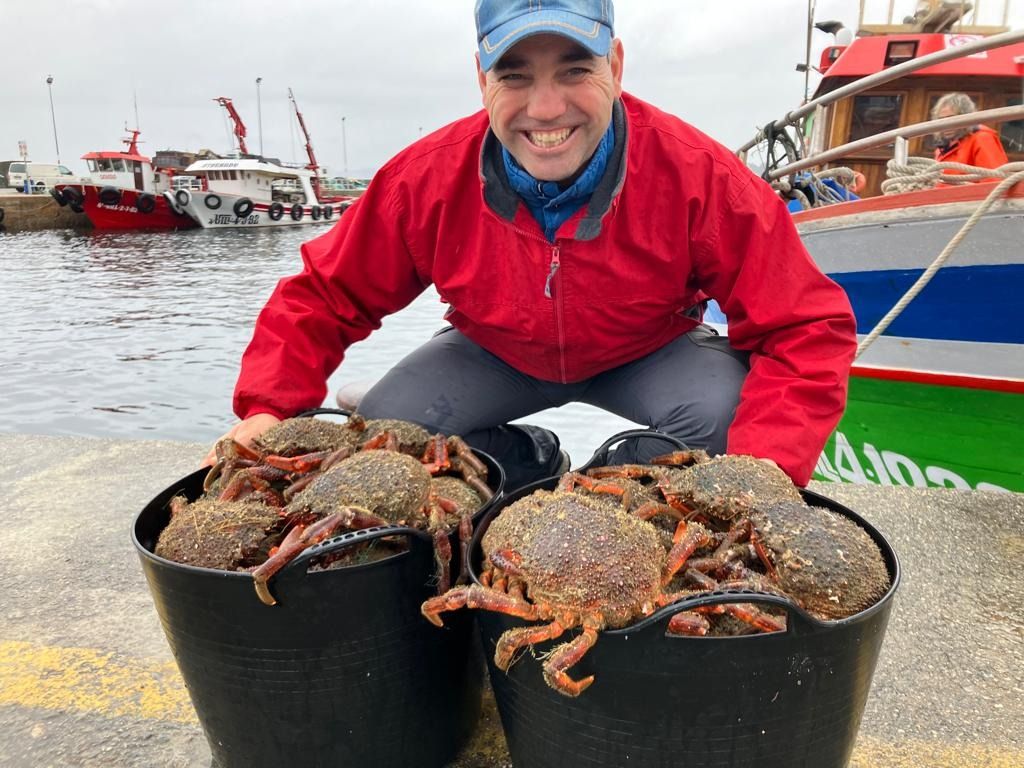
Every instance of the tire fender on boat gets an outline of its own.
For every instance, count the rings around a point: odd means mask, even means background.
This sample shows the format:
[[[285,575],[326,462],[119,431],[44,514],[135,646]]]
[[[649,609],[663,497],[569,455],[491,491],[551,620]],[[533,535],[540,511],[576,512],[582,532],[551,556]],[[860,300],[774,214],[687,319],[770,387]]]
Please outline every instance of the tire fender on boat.
[[[63,197],[71,206],[74,211],[77,205],[79,210],[75,212],[80,212],[82,203],[84,199],[82,191],[73,187],[65,187],[63,191]]]
[[[136,207],[139,212],[145,214],[150,214],[155,210],[156,204],[155,197],[151,194],[143,192],[137,195],[136,203]]]
[[[323,208],[323,216],[325,220],[331,219],[334,213],[334,209],[332,205],[325,205]]]
[[[290,212],[291,218],[296,221],[300,221],[303,217],[304,211],[302,205],[298,203],[296,203],[291,206]]]
[[[4,220],[5,216],[5,212],[3,208],[1,206],[0,208],[0,223],[1,225]]]
[[[180,189],[175,191],[173,195],[174,200],[179,207],[183,208],[189,204],[192,198],[190,190]],[[167,195],[171,195],[168,191]]]
[[[322,214],[321,208],[317,205],[312,206],[310,214],[312,219],[315,221],[320,219]]]
[[[59,206],[64,207],[68,204],[68,201],[63,193],[62,189],[54,188],[49,191],[54,200],[57,202]]]
[[[106,186],[101,188],[98,194],[98,199],[100,203],[109,206],[114,206],[119,204],[121,200],[121,190],[110,186]]]
[[[220,208],[222,204],[222,200],[218,195],[211,193],[204,198],[204,202],[207,208],[212,210],[216,210]]]
[[[243,197],[236,201],[233,207],[233,211],[236,216],[240,218],[247,217],[252,211],[254,207],[253,201],[247,197]]]
[[[269,206],[268,211],[269,218],[273,221],[277,221],[281,219],[284,213],[284,206],[279,202],[274,202]]]

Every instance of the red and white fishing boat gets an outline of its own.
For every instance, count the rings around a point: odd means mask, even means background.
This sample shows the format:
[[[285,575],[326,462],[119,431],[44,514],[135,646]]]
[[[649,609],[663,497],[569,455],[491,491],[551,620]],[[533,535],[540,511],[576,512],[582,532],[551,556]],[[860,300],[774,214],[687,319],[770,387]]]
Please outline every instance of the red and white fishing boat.
[[[301,114],[295,105],[296,117],[305,136],[309,163],[304,166],[291,165],[249,153],[245,142],[246,128],[230,98],[218,97],[216,101],[225,108],[234,125],[234,134],[238,143],[238,156],[198,161],[187,167],[185,172],[202,180],[202,191],[182,189],[164,192],[164,198],[171,207],[183,211],[204,228],[271,227],[327,223],[340,214],[355,200],[354,196],[321,193],[318,169],[310,138]],[[289,88],[289,98],[295,103]]]
[[[138,149],[139,130],[129,130],[131,136],[122,140],[127,145],[125,151],[101,151],[88,153],[81,158],[87,162],[90,183],[57,184],[50,193],[60,205],[68,205],[77,212],[84,212],[97,229],[110,230],[128,230],[145,229],[172,230],[193,228],[198,225],[181,210],[168,204],[162,193],[176,188],[189,185],[202,189],[199,180],[176,177],[175,170],[154,166],[150,158],[141,155]]]

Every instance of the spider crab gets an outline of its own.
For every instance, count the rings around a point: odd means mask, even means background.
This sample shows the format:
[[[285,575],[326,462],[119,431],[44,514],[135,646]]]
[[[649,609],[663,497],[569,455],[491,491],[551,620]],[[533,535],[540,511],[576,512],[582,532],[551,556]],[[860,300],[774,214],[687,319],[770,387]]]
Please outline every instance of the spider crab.
[[[483,500],[489,500],[493,493],[485,481],[486,468],[461,439],[439,435],[431,439],[423,456],[418,459],[393,448],[364,449],[309,478],[284,509],[284,513],[297,522],[269,559],[253,571],[255,589],[261,600],[271,606],[276,602],[269,590],[268,581],[274,574],[306,548],[333,535],[339,530],[364,528],[382,525],[406,525],[430,532],[433,537],[437,567],[438,591],[443,593],[451,583],[451,546],[448,535],[453,526],[449,521],[455,519],[463,554],[471,535],[471,519]],[[433,476],[454,470],[459,472],[475,492],[473,505],[461,504],[438,493],[432,483]]]
[[[204,479],[204,491],[223,500],[235,500],[255,494],[268,503],[278,506],[282,505],[281,489],[289,484],[289,475],[306,473],[323,468],[356,452],[366,428],[366,422],[354,413],[344,424],[311,417],[293,417],[277,423],[254,440],[254,446],[250,448],[230,438],[223,438],[215,447],[216,462]]]
[[[422,604],[421,613],[435,625],[442,626],[441,613],[465,607],[486,609],[533,621],[546,621],[544,625],[509,629],[501,635],[494,654],[495,665],[506,672],[520,649],[558,638],[569,629],[580,628],[578,636],[554,648],[542,664],[544,679],[556,692],[575,698],[594,682],[593,675],[576,681],[567,673],[594,645],[602,629],[624,627],[670,603],[695,594],[692,590],[670,593],[663,588],[685,561],[684,555],[671,562],[652,524],[616,505],[566,489],[571,480],[562,479],[563,487],[552,491],[538,491],[511,504],[495,518],[482,539],[484,561],[479,584],[459,586]],[[676,615],[669,631],[701,635],[707,631],[707,621],[691,611]],[[707,532],[700,524],[680,521],[680,550],[696,548],[707,540]]]
[[[805,505],[798,490],[779,468],[749,456],[724,456],[711,458],[690,452],[679,452],[653,459],[655,466],[601,467],[588,472],[592,479],[581,481],[588,487],[599,487],[605,492],[614,492],[616,482],[635,478],[652,482],[666,505],[704,523],[715,532],[718,545],[714,552],[689,560],[685,575],[688,583],[705,589],[743,587],[777,592],[790,598],[820,620],[838,619],[857,613],[883,597],[891,582],[880,550],[865,530],[846,517],[822,508]],[[696,460],[694,465],[685,469],[676,468]],[[725,579],[720,585],[711,576]],[[661,502],[651,502],[656,509]]]

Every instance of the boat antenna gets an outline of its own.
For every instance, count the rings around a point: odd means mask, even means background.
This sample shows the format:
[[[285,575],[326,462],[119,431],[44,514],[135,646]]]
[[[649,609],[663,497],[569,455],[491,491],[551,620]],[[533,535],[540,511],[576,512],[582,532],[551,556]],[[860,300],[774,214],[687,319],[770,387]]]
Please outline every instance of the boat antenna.
[[[234,107],[231,99],[226,97],[216,97],[214,100],[223,106],[227,112],[233,123],[234,129],[234,134],[237,139],[240,153],[245,156],[249,153],[245,142],[246,130],[245,126],[240,116]]]
[[[814,28],[814,21],[816,0],[808,0],[806,42],[804,69],[805,82],[804,87],[804,103],[808,102],[810,96],[811,49],[812,43],[812,35]]]
[[[133,88],[133,101],[135,120],[136,128],[140,130],[140,122],[138,113],[137,90]]]
[[[288,97],[292,104],[300,128],[305,139],[305,147],[309,163],[305,167],[313,172],[312,185],[318,199],[320,195],[318,170],[319,168],[313,148],[310,135],[306,126],[301,112],[298,107],[291,88],[289,86],[288,91]]]

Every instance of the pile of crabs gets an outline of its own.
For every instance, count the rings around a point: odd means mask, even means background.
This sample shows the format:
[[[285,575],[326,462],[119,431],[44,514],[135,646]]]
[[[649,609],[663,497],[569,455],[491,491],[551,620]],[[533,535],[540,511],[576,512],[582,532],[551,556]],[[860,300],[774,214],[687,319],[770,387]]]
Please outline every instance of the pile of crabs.
[[[216,445],[217,461],[205,478],[202,495],[192,502],[179,495],[170,502],[170,520],[160,534],[154,551],[158,556],[187,565],[233,571],[251,571],[258,597],[269,606],[276,602],[267,583],[271,577],[306,548],[340,532],[386,525],[407,526],[428,532],[433,537],[439,593],[451,587],[452,546],[448,535],[457,530],[463,553],[471,537],[471,518],[492,495],[485,466],[460,437],[432,434],[414,423],[389,419],[368,420],[354,414],[343,423],[310,417],[286,419],[262,434],[251,449],[227,437]],[[343,550],[341,555],[315,563],[316,568],[338,567],[388,556],[406,546],[403,539],[391,537]]]
[[[594,646],[601,630],[626,627],[670,603],[716,590],[749,590],[783,596],[818,620],[830,621],[852,616],[878,602],[890,588],[890,576],[880,548],[865,530],[849,518],[824,508],[808,506],[789,478],[773,464],[747,456],[708,457],[703,451],[683,451],[655,458],[650,465],[607,466],[563,475],[553,490],[538,490],[501,509],[482,537],[482,563],[477,584],[461,585],[422,604],[423,616],[441,626],[441,613],[465,607],[485,609],[540,623],[506,630],[497,642],[494,657],[497,668],[507,671],[519,652],[575,629],[579,632],[544,655],[543,676],[548,685],[566,696],[577,696],[595,680],[592,675],[576,681],[567,672]],[[729,635],[784,631],[788,612],[769,603],[710,604],[674,614],[668,632],[685,635]]]

